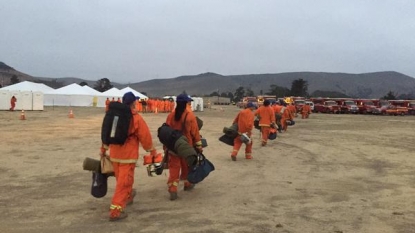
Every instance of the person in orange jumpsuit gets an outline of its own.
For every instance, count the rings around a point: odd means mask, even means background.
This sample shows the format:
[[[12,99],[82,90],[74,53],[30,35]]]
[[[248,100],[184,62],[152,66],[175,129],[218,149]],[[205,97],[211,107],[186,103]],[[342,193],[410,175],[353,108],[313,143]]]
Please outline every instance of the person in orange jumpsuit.
[[[106,112],[108,112],[109,108],[109,105],[111,101],[110,101],[108,97],[107,98],[105,102],[105,108],[106,106],[105,111]]]
[[[17,98],[14,96],[13,95],[10,101],[11,106],[9,110],[12,111],[14,111],[15,105],[16,107]]]
[[[293,116],[294,117],[292,118],[297,117],[297,110],[295,105],[293,104],[295,103],[292,103],[287,106],[287,107],[290,111]]]
[[[135,190],[133,190],[134,178],[134,172],[139,155],[139,145],[141,144],[142,147],[153,156],[157,156],[157,151],[153,146],[151,134],[147,125],[142,116],[137,113],[135,109],[135,104],[136,98],[132,92],[128,92],[124,94],[122,101],[125,104],[131,106],[132,117],[129,130],[129,135],[126,141],[123,145],[111,144],[109,146],[109,151],[110,159],[112,163],[116,180],[116,185],[110,208],[110,214],[109,221],[115,221],[127,217],[127,214],[124,210],[128,204],[132,204],[135,194]],[[105,156],[105,152],[108,148],[108,145],[103,145],[101,149],[101,156]]]
[[[188,103],[193,100],[186,94],[181,94],[177,96],[176,101],[177,105],[174,111],[168,114],[166,121],[167,124],[174,129],[181,131],[183,135],[187,138],[189,144],[194,147],[197,151],[202,152],[202,144],[197,123],[196,118],[192,111],[189,111],[188,107]],[[169,158],[168,166],[169,170],[169,175],[167,183],[168,187],[168,191],[170,195],[170,200],[175,200],[179,196],[177,195],[179,182],[180,180],[184,180],[184,190],[187,191],[193,189],[195,185],[187,181],[188,169],[188,165],[186,161],[183,157],[180,157],[171,151],[167,151]]]
[[[293,120],[293,115],[290,110],[286,105],[284,102],[283,106],[284,104],[283,110],[280,110],[284,113],[282,113],[281,124],[284,132],[286,132],[288,127],[287,120]]]
[[[310,113],[311,113],[311,110],[310,105],[306,104],[304,105],[303,106],[301,110],[302,118],[303,119],[304,119],[308,118]]]
[[[249,137],[251,138],[250,142],[245,143],[245,158],[248,159],[252,159],[252,147],[253,143],[252,138],[252,130],[254,127],[254,114],[253,112],[256,107],[252,102],[248,102],[247,105],[246,109],[240,111],[234,120],[233,123],[238,125],[238,134],[240,135],[244,133]],[[231,160],[236,162],[236,158],[239,151],[243,143],[240,136],[237,136],[234,140],[234,144],[232,153],[231,154]]]
[[[283,113],[283,105],[278,101],[274,103],[272,107],[273,108],[276,120],[276,123],[278,127],[278,132],[281,133],[282,131],[282,125],[281,121]]]
[[[259,117],[259,125],[261,128],[262,146],[266,146],[267,143],[271,125],[275,125],[275,115],[273,110],[270,105],[270,101],[269,100],[265,100],[263,104],[263,106],[259,107],[256,112],[255,115]]]

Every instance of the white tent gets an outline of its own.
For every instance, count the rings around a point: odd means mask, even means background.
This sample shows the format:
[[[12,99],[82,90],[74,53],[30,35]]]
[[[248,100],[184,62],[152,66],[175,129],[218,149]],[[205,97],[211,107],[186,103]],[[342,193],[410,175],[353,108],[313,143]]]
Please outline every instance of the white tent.
[[[97,96],[90,93],[90,91],[75,83],[68,85],[58,89],[45,93],[44,102],[46,106],[97,106]]]
[[[98,102],[97,106],[100,107],[105,107],[105,102],[108,97],[110,101],[111,100],[114,98],[115,101],[117,101],[119,97],[121,100],[124,93],[118,89],[114,87],[110,89],[106,91],[101,93],[101,94],[98,98]]]
[[[11,85],[1,88],[1,90],[25,91],[40,92],[44,93],[52,91],[54,89],[42,83],[36,83],[28,81],[24,81],[19,83]]]
[[[141,99],[148,99],[148,97],[137,91],[129,87],[126,87],[120,90],[124,93],[124,94],[128,92],[132,92],[135,96]]]
[[[4,87],[0,89],[0,110],[9,110],[10,106],[10,100],[14,95],[17,100],[15,110],[43,110],[44,108],[43,99],[44,101],[44,93],[54,89],[42,84],[25,81],[16,84]]]

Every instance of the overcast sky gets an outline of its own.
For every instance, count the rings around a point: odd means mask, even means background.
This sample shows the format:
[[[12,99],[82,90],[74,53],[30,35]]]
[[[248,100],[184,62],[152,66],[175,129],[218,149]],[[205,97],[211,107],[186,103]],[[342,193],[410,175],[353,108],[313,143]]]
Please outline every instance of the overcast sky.
[[[209,72],[225,75],[295,72],[305,71],[359,73],[383,71],[397,71],[415,78],[415,0],[221,0],[50,0],[0,0],[0,60],[20,71],[33,76],[57,78],[64,77],[76,77],[89,80],[108,78],[113,82],[132,83],[151,79],[172,78],[182,75],[192,75]]]

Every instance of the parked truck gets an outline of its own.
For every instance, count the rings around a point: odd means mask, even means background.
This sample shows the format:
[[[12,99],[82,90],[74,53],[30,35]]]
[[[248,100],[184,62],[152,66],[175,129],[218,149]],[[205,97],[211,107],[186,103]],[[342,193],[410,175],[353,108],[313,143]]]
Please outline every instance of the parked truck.
[[[374,109],[376,108],[375,103],[374,104],[373,100],[367,99],[357,99],[356,102],[358,106],[359,110],[359,113],[364,114],[372,114],[373,110]]]
[[[340,113],[340,107],[336,101],[332,100],[328,100],[326,101],[325,101],[321,104],[315,104],[314,109],[315,112],[326,113]]]
[[[258,105],[257,101],[257,97],[251,96],[249,97],[243,97],[242,101],[238,102],[236,105],[237,107],[242,108],[246,108],[247,103],[250,102],[254,103],[257,107],[258,106],[257,103]]]
[[[262,106],[264,101],[267,100],[268,100],[272,103],[276,102],[277,101],[276,96],[266,95],[260,95],[257,97],[257,101],[258,107]]]
[[[211,97],[204,97],[204,102],[205,100],[205,98],[209,98],[208,99],[212,105],[230,105],[231,103],[231,99],[228,97],[212,96]]]
[[[344,113],[347,114],[351,113],[356,114],[359,112],[359,109],[355,101],[350,99],[344,99],[346,100],[341,100],[337,101],[340,107],[340,113]]]

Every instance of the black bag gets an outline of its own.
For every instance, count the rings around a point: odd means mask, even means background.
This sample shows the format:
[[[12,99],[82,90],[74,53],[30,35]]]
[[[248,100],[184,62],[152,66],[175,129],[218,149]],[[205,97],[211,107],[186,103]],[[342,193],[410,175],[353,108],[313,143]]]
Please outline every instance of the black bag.
[[[201,138],[202,148],[204,148],[208,146],[207,141],[205,138]]]
[[[197,126],[198,124],[198,128],[200,131],[203,125],[203,120],[200,119],[200,118],[196,116]]]
[[[112,144],[124,144],[129,135],[129,129],[132,117],[130,106],[122,103],[116,102],[111,102],[109,106],[109,110],[105,115],[102,125],[101,134],[102,143],[107,145]]]
[[[235,124],[233,124],[229,127],[224,127],[223,129],[223,133],[225,133],[228,137],[235,138],[238,136],[239,136],[238,131],[238,126],[235,122]]]
[[[175,144],[178,139],[182,136],[182,134],[179,130],[175,130],[165,123],[163,123],[161,127],[159,127],[157,132],[158,132],[157,136],[158,136],[160,142],[164,145],[170,150],[176,152],[175,149]]]
[[[219,141],[220,141],[230,146],[234,146],[234,138],[230,137],[225,134],[223,135],[220,137],[219,136]]]
[[[187,178],[188,181],[193,184],[196,184],[202,181],[208,176],[210,172],[214,171],[215,169],[214,165],[207,159],[206,158],[203,154],[199,153],[198,155],[197,162],[195,165],[189,168],[189,172]]]
[[[259,125],[259,119],[255,119],[254,122],[254,128],[260,130],[261,128]]]
[[[95,197],[96,198],[101,198],[105,196],[107,192],[108,187],[107,182],[108,176],[105,174],[100,173],[102,172],[93,172],[92,174],[92,178],[91,195]]]
[[[277,133],[275,129],[274,129],[271,131],[270,132],[268,136],[268,139],[271,140],[275,140],[277,136]]]

